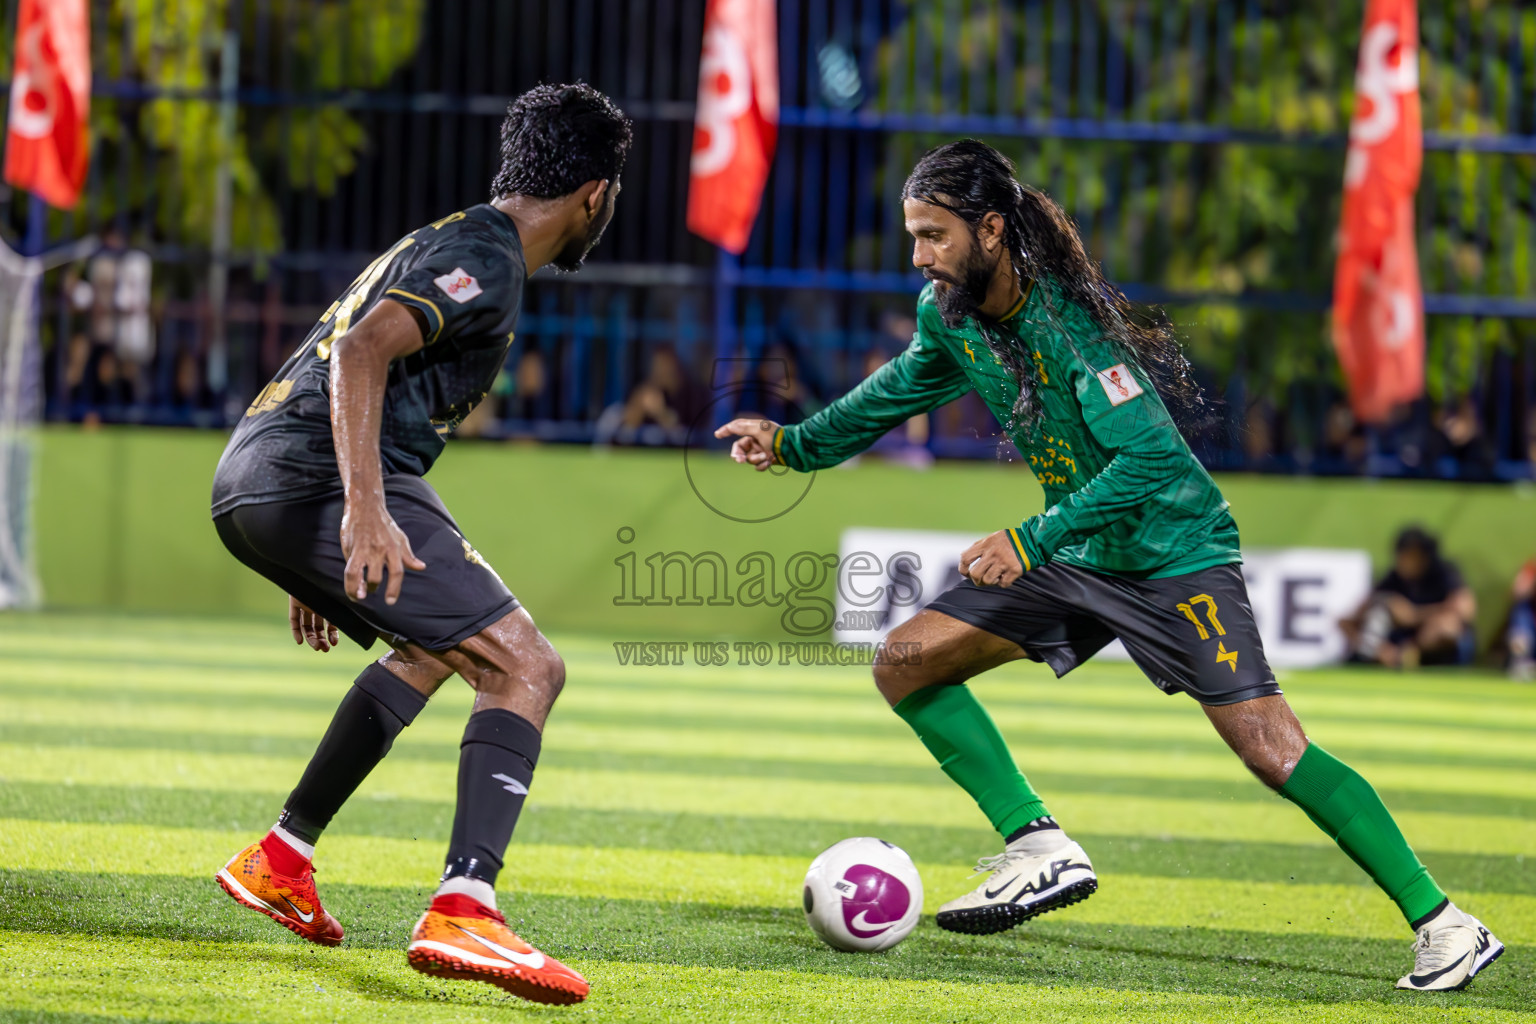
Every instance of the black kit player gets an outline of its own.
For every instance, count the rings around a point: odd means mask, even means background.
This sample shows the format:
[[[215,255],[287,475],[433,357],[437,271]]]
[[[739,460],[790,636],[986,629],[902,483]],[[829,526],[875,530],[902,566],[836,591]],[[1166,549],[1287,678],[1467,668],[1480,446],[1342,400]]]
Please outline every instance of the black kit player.
[[[232,858],[216,877],[231,897],[322,946],[340,944],[344,930],[321,905],[312,873],[313,848],[333,816],[450,675],[457,673],[477,692],[460,751],[455,817],[441,885],[410,939],[407,958],[414,968],[433,975],[485,980],[532,1001],[567,1004],[585,999],[589,985],[579,974],[519,939],[497,910],[494,883],[531,782],[546,718],[564,682],[564,663],[508,588],[465,538],[434,490],[423,480],[451,432],[488,392],[511,345],[527,277],[542,266],[576,270],[611,219],[632,134],[629,121],[601,92],[579,84],[539,86],[512,102],[501,129],[501,165],[489,202],[449,215],[400,239],[366,269],[320,319],[296,353],[253,401],[231,438],[215,475],[212,512],[219,536],[236,558],[289,593],[292,637],[323,652],[338,643],[338,630],[366,649],[381,638],[392,650],[358,675],[270,833]]]
[[[1192,455],[1153,384],[1197,398],[1169,325],[1144,318],[1105,281],[1067,216],[1044,193],[1015,181],[1013,165],[992,147],[969,140],[940,147],[921,158],[903,189],[905,225],[914,238],[913,262],[930,281],[918,301],[918,332],[909,348],[846,395],[800,425],[737,419],[718,433],[738,436],[732,455],[763,470],[778,462],[801,472],[831,466],[865,449],[894,426],[974,390],[985,400],[1044,486],[1046,509],[974,543],[961,557],[962,580],[888,637],[921,651],[920,661],[875,665],[877,687],[955,781],[972,796],[1004,839],[1004,851],[977,866],[989,876],[978,888],[940,907],[937,924],[959,932],[992,933],[1092,895],[1098,882],[1085,850],[1069,838],[1021,774],[995,726],[964,681],[1003,663],[1023,657],[1045,662],[1060,677],[1118,637],[1157,687],[1196,698],[1216,730],[1258,778],[1298,806],[1379,884],[1416,932],[1415,965],[1397,987],[1438,991],[1463,987],[1504,949],[1481,923],[1452,904],[1418,860],[1370,783],[1307,737],[1274,681],[1247,601],[1236,525],[1215,483]]]

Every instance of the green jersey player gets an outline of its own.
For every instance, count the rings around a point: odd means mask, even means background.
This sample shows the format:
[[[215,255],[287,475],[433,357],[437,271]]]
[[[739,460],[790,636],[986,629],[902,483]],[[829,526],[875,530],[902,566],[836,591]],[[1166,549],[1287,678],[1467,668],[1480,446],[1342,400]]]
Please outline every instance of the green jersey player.
[[[913,262],[930,281],[918,301],[918,332],[909,348],[818,414],[795,426],[740,419],[721,429],[739,462],[809,471],[837,464],[865,449],[892,427],[974,390],[986,401],[1045,489],[1045,509],[974,543],[961,557],[962,581],[890,634],[889,641],[918,646],[922,658],[875,667],[877,688],[1004,837],[1004,851],[977,866],[989,876],[978,888],[940,907],[936,923],[952,931],[989,934],[1091,896],[1098,883],[1085,849],[1070,839],[1022,774],[966,680],[1010,660],[1032,658],[1063,675],[1118,637],[1154,685],[1195,698],[1219,734],[1257,777],[1300,808],[1393,898],[1416,933],[1416,963],[1398,986],[1435,991],[1463,987],[1504,948],[1480,922],[1453,906],[1413,853],[1375,790],[1359,774],[1307,738],[1268,667],[1241,575],[1238,531],[1226,501],[1180,435],[1157,389],[1197,399],[1170,327],[1141,315],[1105,281],[1064,212],[1044,194],[1015,180],[1012,163],[989,146],[969,139],[932,150],[917,164],[903,191],[906,227],[915,239]]]

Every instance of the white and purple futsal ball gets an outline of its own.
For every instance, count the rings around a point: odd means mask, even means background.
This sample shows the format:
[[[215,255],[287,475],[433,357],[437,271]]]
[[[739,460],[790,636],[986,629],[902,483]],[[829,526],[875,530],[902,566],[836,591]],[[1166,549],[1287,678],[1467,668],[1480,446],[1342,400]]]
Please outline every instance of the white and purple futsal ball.
[[[824,942],[838,950],[872,952],[892,948],[912,931],[921,915],[923,899],[921,877],[909,856],[897,846],[874,837],[847,838],[824,851],[812,862],[805,878],[803,898],[808,925]]]

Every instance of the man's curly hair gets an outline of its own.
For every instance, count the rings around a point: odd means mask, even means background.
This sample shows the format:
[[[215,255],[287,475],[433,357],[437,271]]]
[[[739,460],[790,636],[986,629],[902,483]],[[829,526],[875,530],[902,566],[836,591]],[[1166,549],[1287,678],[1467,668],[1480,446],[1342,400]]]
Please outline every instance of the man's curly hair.
[[[514,99],[501,128],[502,165],[492,184],[492,200],[516,194],[539,198],[553,198],[570,194],[586,181],[618,179],[632,141],[632,123],[606,95],[582,82],[571,84],[542,84]]]

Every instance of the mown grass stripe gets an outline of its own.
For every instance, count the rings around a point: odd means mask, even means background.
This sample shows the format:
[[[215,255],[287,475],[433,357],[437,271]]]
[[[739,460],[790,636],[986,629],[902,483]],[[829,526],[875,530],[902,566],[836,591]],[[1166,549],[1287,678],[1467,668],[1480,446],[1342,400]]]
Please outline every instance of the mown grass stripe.
[[[1217,929],[1179,929],[1095,924],[1045,917],[1014,933],[987,937],[950,936],[925,921],[900,948],[879,956],[851,956],[830,952],[812,938],[797,907],[756,908],[638,900],[615,901],[544,896],[508,905],[517,928],[552,952],[589,962],[646,964],[660,974],[675,966],[746,963],[756,970],[794,970],[813,975],[860,979],[877,992],[887,979],[942,981],[966,990],[975,984],[1114,986],[1136,991],[1170,991],[1285,999],[1389,999],[1386,983],[1400,972],[1407,955],[1401,941],[1304,934],[1280,935]],[[145,875],[134,879],[142,907],[126,906],[112,877],[0,872],[0,897],[16,908],[9,921],[23,943],[42,934],[66,934],[89,922],[99,940],[149,939],[187,943],[196,961],[204,943],[250,943],[274,951],[307,948],[256,915],[240,911],[200,879]],[[397,957],[425,896],[412,888],[327,886],[327,903],[341,914],[349,933],[341,953],[377,950]],[[1521,982],[1530,980],[1532,965],[1511,959],[1466,995],[1440,998],[1436,1006],[1520,1006]],[[736,1015],[723,1006],[707,1019]],[[881,1012],[874,991],[867,1013]]]
[[[1032,750],[1020,757],[1036,790],[1047,796],[1059,793],[1097,793],[1207,800],[1270,801],[1270,793],[1243,771],[1234,757],[1226,753],[1162,758],[1150,764],[1138,755],[1098,753],[1094,756],[1069,756],[1077,752]],[[543,771],[592,770],[845,782],[898,783],[952,789],[954,785],[915,741],[907,743],[915,763],[844,762],[625,752],[601,741],[586,749],[552,744],[545,749],[541,763]],[[140,750],[309,758],[318,739],[314,734],[284,736],[255,733],[164,732],[119,728],[80,728],[20,723],[0,726],[0,744],[127,751]],[[1418,764],[1374,768],[1371,778],[1390,806],[1436,812],[1536,818],[1536,784],[1536,773],[1463,772],[1452,778],[1427,777]],[[396,742],[390,760],[458,763],[457,737],[432,743],[416,736]],[[658,735],[647,745],[653,749],[679,749],[674,736]],[[1391,783],[1440,783],[1442,791],[1402,790]],[[1039,770],[1032,763],[1061,764],[1074,771]],[[581,733],[566,729],[555,740],[567,745]]]
[[[1102,874],[1100,896],[1061,913],[1071,919],[1109,924],[1204,927],[1283,933],[1307,932],[1387,938],[1406,937],[1406,926],[1389,901],[1374,886],[1155,877]],[[588,898],[674,900],[737,906],[796,906],[806,865],[804,858],[519,844],[502,879],[507,891]],[[210,875],[251,837],[224,831],[41,823],[11,819],[0,821],[0,866],[30,872],[56,870],[137,874]],[[443,842],[333,835],[318,860],[322,882],[429,888],[441,870]],[[1536,896],[1491,893],[1457,893],[1458,905],[1497,925],[1505,942],[1536,944]],[[918,866],[935,903],[976,885],[964,865],[923,863]]]
[[[67,691],[92,690],[108,668],[114,680],[140,691],[205,692],[209,677],[220,680],[220,691],[234,698],[306,697],[316,688],[344,686],[355,673],[354,667],[294,658],[292,651],[240,652],[239,657],[201,661],[171,657],[150,647],[137,656],[117,651],[59,653],[28,648],[11,651],[0,646],[18,681]],[[771,710],[785,707],[787,697],[846,704],[849,711],[876,717],[883,709],[863,670],[843,670],[810,677],[790,667],[771,666],[753,673],[686,666],[662,672],[576,664],[572,667],[570,697],[590,696],[602,702],[757,701]],[[983,678],[976,688],[995,713],[1005,718],[1016,712],[1032,715],[1054,711],[1078,714],[1123,710],[1132,705],[1143,719],[1185,720],[1193,709],[1187,700],[1163,701],[1129,665],[1095,666],[1089,678],[1055,682],[1036,668],[1007,667]],[[1329,723],[1407,728],[1456,729],[1520,735],[1536,729],[1536,701],[1521,700],[1519,694],[1503,693],[1502,714],[1493,716],[1469,701],[1413,696],[1395,691],[1389,708],[1375,692],[1344,693],[1309,682],[1293,686],[1291,698],[1306,717]],[[774,683],[742,682],[771,677]]]
[[[994,1023],[1000,1020],[1087,1020],[1113,1022],[1240,1020],[1254,1024],[1354,1024],[1440,1020],[1447,1005],[1464,1008],[1481,1024],[1515,1024],[1531,1017],[1478,994],[1453,995],[1430,1004],[1376,996],[1380,980],[1330,974],[1326,968],[1296,974],[1289,992],[1270,964],[1227,960],[1220,971],[1247,984],[1225,992],[1179,991],[1174,983],[1149,991],[1064,983],[1063,974],[1023,966],[1040,954],[1032,949],[1015,958],[1015,971],[1031,980],[979,982],[894,976],[904,963],[901,950],[878,957],[856,958],[824,952],[816,960],[842,970],[788,969],[741,963],[739,955],[711,964],[664,965],[561,952],[593,982],[594,994],[586,1003],[556,1011],[561,1021],[675,1022],[679,1020],[824,1024],[829,1021]],[[445,1024],[497,1024],[509,1020],[550,1020],[554,1012],[514,1001],[487,986],[434,981],[409,972],[398,950],[320,949],[290,943],[173,941],[126,937],[115,960],[98,961],[91,938],[24,933],[11,938],[14,969],[0,979],[0,999],[23,1012],[88,1013],[123,1003],[164,1021],[249,1021],[252,1009],[281,1000],[285,1022],[409,1020]],[[887,968],[868,977],[848,976],[851,961]],[[1187,979],[1194,958],[1187,953],[1180,967]],[[208,974],[217,971],[218,986],[207,985]]]
[[[842,820],[853,817],[881,823],[966,827],[981,823],[979,812],[964,793],[935,786],[791,779],[764,785],[760,779],[653,772],[566,770],[538,775],[529,801],[538,806]],[[72,748],[25,747],[0,745],[0,776],[23,781],[94,785],[271,791],[286,794],[308,759],[161,751],[102,752]],[[1066,792],[1051,796],[1052,811],[1075,830],[1238,840],[1261,834],[1272,841],[1318,845],[1328,841],[1303,815],[1274,795],[1264,803]],[[1536,820],[1402,810],[1395,816],[1411,842],[1422,849],[1464,853],[1522,854],[1536,847]],[[455,790],[457,772],[451,764],[385,760],[365,782],[360,792],[409,799],[439,799]]]
[[[970,829],[871,823],[857,820],[835,821],[548,807],[535,804],[521,817],[516,844],[633,848],[810,858],[832,843],[847,836],[873,834],[899,845],[918,860],[963,866],[996,849],[999,839],[985,826]],[[55,822],[215,828],[256,836],[270,826],[282,801],[279,793],[79,786],[14,782],[0,788],[0,817]],[[1332,845],[1309,846],[1255,841],[1227,841],[1120,835],[1073,829],[1101,871],[1146,875],[1359,884],[1366,876]],[[355,798],[340,812],[327,834],[445,841],[454,815],[451,793],[435,801]],[[1526,857],[1422,852],[1426,863],[1440,884],[1450,890],[1536,894],[1536,871]]]
[[[810,739],[836,738],[836,746],[849,739],[909,739],[896,717],[878,707],[857,720],[820,708],[814,716],[782,708],[771,714],[733,710],[724,698],[712,706],[686,700],[671,711],[644,704],[632,709],[564,699],[550,721],[552,733],[567,727],[590,726],[647,731],[688,730],[704,733],[728,731],[760,735],[775,733]],[[1479,767],[1528,771],[1536,768],[1536,752],[1527,736],[1475,736],[1454,730],[1426,729],[1416,732],[1395,728],[1314,729],[1311,734],[1336,754],[1355,760],[1401,760],[1404,750],[1414,751],[1414,760],[1428,767]],[[1088,722],[1079,714],[1043,712],[997,718],[1010,742],[1025,749],[1034,741],[1056,745],[1098,745],[1117,750],[1165,752],[1185,742],[1203,750],[1218,749],[1215,739],[1198,716],[1161,731],[1134,712],[1115,717],[1097,716]],[[214,690],[181,692],[124,689],[104,686],[68,695],[101,717],[119,709],[153,710],[155,704],[255,718],[281,710],[329,717],[342,691],[327,695],[277,698],[271,695],[244,697]],[[35,689],[0,681],[0,696],[21,691],[36,693]]]
[[[60,632],[69,635],[68,655],[112,665],[145,663],[170,672],[183,665],[201,672],[244,673],[256,662],[273,662],[303,673],[347,679],[364,659],[346,643],[338,655],[321,657],[289,644],[279,621],[264,626],[251,620],[165,620],[133,617],[94,619],[84,635],[73,625],[60,626],[52,615],[0,620],[0,652],[17,661],[58,662],[58,649],[38,650],[37,636]],[[1341,672],[1284,674],[1283,683],[1319,713],[1333,707],[1378,722],[1383,714],[1411,716],[1433,724],[1489,722],[1482,709],[1490,700],[1505,704],[1503,721],[1490,723],[1513,728],[1536,725],[1536,699],[1511,687],[1494,674],[1463,670],[1425,671],[1411,676],[1354,668]],[[722,688],[777,698],[788,693],[818,694],[839,689],[869,693],[866,670],[855,668],[770,668],[768,672],[695,666],[652,668],[617,665],[610,642],[595,637],[556,636],[565,659],[597,685],[717,690]],[[1037,666],[1009,665],[984,677],[988,700],[1009,703],[1017,693],[1023,701],[1068,699],[1074,705],[1122,704],[1131,693],[1140,702],[1148,691],[1138,673],[1129,665],[1093,662],[1058,683]],[[1148,713],[1174,706],[1155,701],[1147,706]],[[1381,708],[1383,695],[1390,695],[1391,709]],[[767,674],[773,683],[757,682]]]
[[[739,757],[744,751],[778,762],[798,761],[846,766],[932,766],[931,756],[904,728],[884,735],[842,736],[830,744],[823,735],[722,728],[672,722],[650,728],[631,720],[621,724],[579,722],[558,711],[546,732],[546,748],[644,755],[682,751],[701,757]],[[329,722],[331,714],[283,715],[292,732],[268,741],[271,716],[160,708],[127,702],[109,707],[61,704],[50,708],[48,717],[36,715],[34,706],[6,703],[18,712],[0,742],[78,745],[88,722],[110,722],[123,732],[166,735],[168,748],[266,752],[311,751]],[[1011,744],[1027,773],[1055,761],[1070,766],[1070,774],[1126,774],[1151,778],[1208,778],[1249,781],[1238,762],[1213,734],[1200,734],[1190,745],[1144,737],[1055,731],[1044,737],[1010,731]],[[1531,784],[1536,759],[1515,761],[1471,755],[1437,757],[1390,747],[1375,751],[1329,742],[1330,751],[1361,767],[1371,779],[1395,791],[1467,791],[1489,795],[1522,795],[1536,790]],[[393,755],[431,760],[457,749],[464,721],[455,707],[430,704],[425,714],[397,740]],[[171,734],[209,737],[205,742],[173,740]],[[144,746],[130,740],[111,746]]]
[[[154,654],[169,663],[196,651],[218,654],[242,648],[311,664],[330,664],[340,660],[362,661],[367,655],[344,640],[336,655],[319,656],[291,644],[279,607],[273,615],[232,617],[120,613],[98,614],[68,611],[8,615],[0,621],[0,650],[36,651],[39,638],[67,639],[69,651],[109,654],[119,651]],[[1497,675],[1461,669],[1424,669],[1413,674],[1353,667],[1332,677],[1327,687],[1335,692],[1372,694],[1386,687],[1395,698],[1444,697],[1448,688],[1478,698],[1506,691]],[[625,637],[555,634],[566,661],[618,668],[611,641]],[[1090,678],[1098,667],[1119,668],[1109,663],[1094,662],[1069,678]],[[625,672],[667,675],[674,671],[668,668],[624,667]],[[846,668],[800,669],[807,676],[836,676]],[[1308,672],[1285,672],[1282,681],[1291,684],[1314,677]],[[1019,670],[1029,672],[1034,666],[1015,666]]]
[[[892,715],[883,728],[839,735],[829,744],[826,732],[788,732],[762,725],[730,728],[705,716],[669,716],[650,721],[639,715],[615,716],[599,709],[598,720],[578,702],[560,704],[547,729],[546,746],[637,752],[686,751],[700,755],[753,753],[757,757],[866,764],[931,765],[931,757]],[[48,730],[62,742],[77,744],[103,728],[148,734],[178,732],[237,737],[271,731],[280,722],[284,737],[319,739],[334,712],[328,700],[323,708],[301,713],[283,705],[280,713],[253,714],[241,707],[164,705],[124,697],[115,702],[91,704],[52,697],[33,696],[6,700],[13,721],[2,737],[50,742]],[[1089,732],[1066,723],[1038,722],[1027,728],[1010,727],[1006,732],[1027,770],[1055,758],[1071,764],[1073,771],[1101,774],[1127,770],[1138,775],[1232,778],[1246,777],[1235,758],[1201,721],[1183,736],[1161,738],[1097,722]],[[1388,729],[1374,736],[1355,730],[1354,739],[1375,739],[1383,749],[1362,751],[1343,737],[1344,745],[1327,740],[1334,751],[1400,772],[1410,782],[1384,780],[1397,788],[1465,790],[1520,795],[1536,790],[1536,757],[1512,764],[1501,759],[1481,771],[1463,762],[1455,774],[1424,771],[1437,761],[1468,761],[1465,751],[1447,758],[1416,752],[1411,760],[1404,757],[1403,739]],[[440,696],[397,742],[399,749],[435,744],[442,749],[456,747],[469,704],[467,692]],[[1158,750],[1156,759],[1143,756],[1145,750]],[[103,742],[124,745],[103,733]]]
[[[269,702],[303,710],[331,710],[351,677],[301,676],[274,667],[257,672],[242,684],[226,671],[211,673],[220,685],[210,687],[208,674],[183,675],[168,667],[125,671],[118,665],[110,683],[66,659],[39,665],[0,684],[0,694],[21,697],[45,688],[54,696],[94,703],[131,697],[136,701],[207,705],[212,698],[236,707],[253,702]],[[697,716],[701,706],[728,719],[773,722],[779,728],[790,728],[800,719],[798,700],[814,700],[826,718],[849,730],[889,723],[890,713],[869,687],[831,689],[793,695],[782,692],[740,693],[728,686],[696,688],[676,682],[690,673],[681,669],[670,685],[622,682],[607,687],[597,680],[574,680],[561,704],[562,714],[572,709],[653,715]],[[1123,669],[1107,703],[1085,703],[1042,692],[1020,700],[1002,699],[1010,688],[993,682],[977,688],[1002,726],[1038,730],[1089,720],[1109,732],[1184,736],[1204,734],[1209,729],[1193,702],[1180,698],[1172,701],[1124,683],[1130,668]],[[1310,707],[1306,696],[1296,700],[1299,713],[1309,727],[1363,727],[1372,731],[1390,730],[1395,741],[1442,748],[1460,743],[1494,742],[1503,750],[1520,751],[1536,722],[1526,723],[1514,707],[1507,717],[1484,714],[1470,721],[1464,711],[1453,724],[1442,716],[1400,717],[1378,705],[1353,714],[1333,714]]]
[[[0,687],[8,702],[44,714],[37,702],[44,696],[90,715],[97,706],[154,703],[174,712],[174,703],[213,695],[232,703],[253,702],[284,706],[284,714],[330,711],[350,684],[350,677],[312,677],[292,683],[292,672],[282,672],[286,685],[272,683],[276,672],[262,672],[247,689],[220,678],[214,687],[202,676],[177,681],[171,671],[137,679],[97,680],[64,665],[51,668],[52,679],[14,677]],[[1135,734],[1171,738],[1207,737],[1211,730],[1187,701],[1161,702],[1171,714],[1154,715],[1143,700],[1124,699],[1112,706],[1038,699],[1012,703],[997,701],[998,686],[977,685],[996,715],[1010,729],[1038,734],[1060,728],[1097,729],[1107,735]],[[695,715],[699,709],[782,719],[803,695],[781,692],[767,702],[759,697],[744,697],[726,686],[701,690],[678,685],[638,696],[630,687],[615,695],[591,684],[572,682],[560,708],[596,709],[617,708],[630,712],[668,711]],[[804,695],[824,711],[863,725],[890,723],[893,717],[868,688],[847,694],[822,690]],[[1336,723],[1325,715],[1309,714],[1309,700],[1302,699],[1300,708],[1312,724],[1330,727],[1363,725],[1400,743],[1414,743],[1393,723],[1365,722]],[[447,684],[434,705],[467,699],[468,689],[456,682]],[[1417,729],[1449,729],[1445,723],[1421,723]]]
[[[210,661],[189,661],[181,650],[158,644],[137,644],[115,638],[92,655],[73,639],[66,650],[40,649],[33,637],[9,646],[0,634],[0,649],[18,677],[70,686],[110,677],[161,683],[172,688],[197,688],[216,677],[227,690],[297,693],[318,682],[344,686],[366,660],[317,656],[274,640],[260,645],[212,644],[207,649]],[[1396,724],[1465,725],[1515,728],[1536,724],[1536,698],[1490,676],[1462,672],[1455,677],[1453,696],[1442,681],[1430,688],[1400,675],[1368,686],[1351,685],[1357,674],[1330,672],[1301,675],[1287,681],[1294,699],[1319,714]],[[627,668],[580,659],[562,640],[578,691],[586,689],[668,694],[730,693],[743,698],[782,703],[787,696],[877,701],[864,669],[801,670],[770,666],[761,669],[680,667],[660,669]],[[1095,662],[1058,682],[1037,666],[1006,666],[981,678],[978,685],[988,701],[1003,709],[1028,708],[1111,709],[1132,703],[1150,717],[1182,717],[1189,701],[1158,696],[1131,665]],[[1501,703],[1504,715],[1488,716],[1486,706]],[[1383,695],[1391,696],[1390,706],[1383,708]]]

